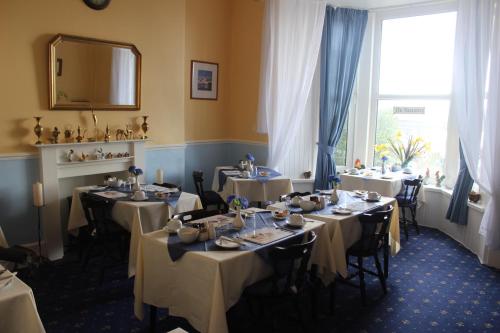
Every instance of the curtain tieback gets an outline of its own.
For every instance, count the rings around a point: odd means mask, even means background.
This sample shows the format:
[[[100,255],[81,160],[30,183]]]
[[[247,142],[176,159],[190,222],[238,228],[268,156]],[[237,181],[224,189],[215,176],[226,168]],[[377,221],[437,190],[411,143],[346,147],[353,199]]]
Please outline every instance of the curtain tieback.
[[[319,143],[317,143],[318,148],[319,152],[326,154],[331,156],[334,155],[335,151],[336,150],[334,146],[330,146],[325,144]]]

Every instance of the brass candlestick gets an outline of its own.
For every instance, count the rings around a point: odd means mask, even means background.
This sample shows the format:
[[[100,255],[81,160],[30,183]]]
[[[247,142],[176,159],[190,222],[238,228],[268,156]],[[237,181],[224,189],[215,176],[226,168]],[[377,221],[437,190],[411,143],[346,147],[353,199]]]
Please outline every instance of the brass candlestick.
[[[109,142],[110,140],[110,135],[109,126],[107,123],[104,137],[104,141],[106,142]]]
[[[77,131],[77,135],[76,139],[78,143],[82,143],[81,142],[84,138],[85,133],[85,129],[82,135],[80,124],[79,126],[78,124]]]
[[[147,139],[147,135],[146,134],[149,129],[149,123],[148,125],[147,120],[148,116],[143,116],[143,122],[141,126],[142,129],[144,133],[143,138],[143,139]]]
[[[41,121],[42,117],[34,117],[34,118],[36,121],[37,122],[35,127],[34,128],[34,132],[37,137],[37,142],[34,144],[42,144],[41,139],[40,141],[41,134],[42,136],[43,128],[41,124],[40,123],[40,119]]]

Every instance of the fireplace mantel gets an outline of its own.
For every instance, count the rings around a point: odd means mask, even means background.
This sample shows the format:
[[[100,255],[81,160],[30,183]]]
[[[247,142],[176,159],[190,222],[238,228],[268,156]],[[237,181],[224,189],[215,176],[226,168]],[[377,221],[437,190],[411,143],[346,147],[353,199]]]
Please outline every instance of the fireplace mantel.
[[[33,145],[38,149],[40,158],[40,180],[43,184],[45,206],[42,211],[43,233],[47,257],[52,260],[63,258],[63,249],[60,204],[60,181],[65,178],[124,171],[128,170],[129,166],[135,165],[146,170],[145,159],[145,140],[125,140],[123,141],[97,142],[73,143],[47,144]],[[116,157],[109,159],[96,159],[95,154],[100,147],[104,153],[110,152],[115,156],[119,153],[127,153],[127,157]],[[74,161],[68,161],[67,155],[70,150],[74,151]],[[78,161],[78,157],[82,154],[89,154],[89,159]]]

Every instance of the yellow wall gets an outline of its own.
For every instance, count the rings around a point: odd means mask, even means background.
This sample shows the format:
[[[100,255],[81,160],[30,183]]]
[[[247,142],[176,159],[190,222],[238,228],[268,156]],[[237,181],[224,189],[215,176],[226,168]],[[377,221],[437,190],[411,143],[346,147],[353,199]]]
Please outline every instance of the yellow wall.
[[[229,139],[267,142],[267,135],[257,134],[257,118],[259,93],[262,26],[264,10],[264,2],[251,0],[237,0],[233,2],[231,21],[231,46],[230,57],[231,61],[230,80],[230,99],[228,109],[228,119],[231,123],[230,130],[227,134]]]
[[[140,116],[149,115],[150,129],[149,136],[154,140],[153,144],[181,143],[185,141],[226,139],[266,141],[266,136],[256,134],[256,118],[258,103],[261,31],[263,2],[252,0],[152,0],[145,1],[129,0],[112,1],[109,7],[102,11],[91,10],[80,0],[20,0],[0,1],[0,74],[0,153],[32,152],[34,116],[41,115],[47,138],[51,129],[57,125],[61,130],[70,125],[74,128],[79,124],[90,127],[91,119],[89,111],[48,111],[48,77],[47,69],[49,40],[57,33],[61,33],[134,43],[142,54],[142,104],[140,112],[108,111],[98,111],[99,122],[103,127],[107,122],[112,127],[123,127],[128,123],[134,123],[137,129],[142,120]],[[219,63],[219,96],[218,101],[190,100],[190,63],[192,59]]]
[[[123,126],[132,122],[141,123],[139,116],[150,115],[151,129],[150,134],[155,144],[176,143],[184,143],[184,78],[185,58],[184,54],[185,36],[185,2],[176,0],[150,0],[146,1],[128,0],[113,1],[106,10],[96,11],[89,8],[80,0],[52,0],[48,1],[28,0],[18,1],[0,1],[0,44],[2,48],[0,55],[0,153],[23,152],[34,151],[30,145],[35,141],[33,130],[34,123],[33,116],[38,115],[45,117],[42,122],[47,130],[55,125],[62,127],[81,123],[88,126],[91,122],[89,112],[67,111],[48,111],[48,81],[47,76],[48,42],[56,33],[62,33],[134,43],[142,53],[142,106],[140,112],[106,111],[97,112],[101,124],[109,123]]]
[[[185,132],[187,141],[223,139],[228,126],[226,115],[227,103],[230,92],[229,81],[229,46],[231,33],[230,24],[230,5],[233,0],[186,0],[186,34],[185,99]],[[197,60],[219,63],[218,100],[198,100],[190,98],[190,90],[191,60]]]

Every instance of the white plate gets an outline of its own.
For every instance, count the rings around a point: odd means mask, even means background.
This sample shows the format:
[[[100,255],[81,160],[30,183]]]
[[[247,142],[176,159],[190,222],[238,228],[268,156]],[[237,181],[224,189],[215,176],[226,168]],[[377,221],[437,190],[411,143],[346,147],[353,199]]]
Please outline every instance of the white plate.
[[[287,216],[281,216],[283,217],[277,216],[275,214],[273,210],[272,214],[273,218],[277,219],[278,220],[283,220],[288,219],[286,218],[290,215],[289,212],[285,215]]]
[[[355,189],[354,194],[359,197],[363,197],[367,192],[368,191],[356,190]]]
[[[145,199],[138,199],[131,197],[131,200],[136,201],[147,201],[148,200],[147,196]]]
[[[238,243],[225,240],[223,240],[219,238],[215,242],[216,245],[222,248],[233,249],[239,248],[241,246]]]
[[[394,177],[392,176],[385,175],[381,176],[381,179],[391,179]]]
[[[361,199],[367,202],[379,202],[381,198],[381,196],[380,196],[376,199],[371,199],[364,197],[366,198],[363,198]]]
[[[352,210],[345,208],[334,208],[332,211],[333,213],[341,215],[348,215],[352,214]]]

